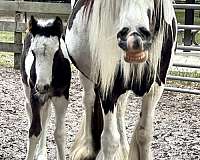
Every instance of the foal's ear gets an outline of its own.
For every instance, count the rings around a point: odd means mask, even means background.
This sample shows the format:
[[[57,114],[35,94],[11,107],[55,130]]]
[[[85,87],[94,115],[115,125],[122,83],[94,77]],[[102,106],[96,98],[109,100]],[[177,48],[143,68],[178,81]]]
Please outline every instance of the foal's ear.
[[[63,32],[63,23],[60,17],[57,16],[54,22],[53,23],[53,28],[56,36],[58,36],[60,38]]]
[[[30,34],[31,32],[34,37],[36,34],[37,29],[37,25],[38,21],[33,17],[35,16],[31,16],[30,20],[29,21],[28,27]]]

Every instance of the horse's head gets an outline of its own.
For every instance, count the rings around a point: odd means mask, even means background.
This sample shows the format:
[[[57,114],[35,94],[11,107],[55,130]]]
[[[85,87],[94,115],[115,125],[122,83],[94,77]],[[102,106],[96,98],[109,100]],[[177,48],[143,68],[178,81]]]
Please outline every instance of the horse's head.
[[[160,24],[156,24],[156,21],[160,22],[159,15],[157,15],[159,10],[158,8],[160,4],[156,2],[158,0],[136,0],[138,1],[133,1],[124,6],[124,8],[121,12],[122,17],[121,20],[120,29],[117,35],[118,43],[119,47],[124,50],[124,60],[129,63],[141,63],[146,61],[149,57],[149,49],[151,48],[152,42],[156,33],[157,28],[155,26]]]
[[[47,21],[38,21],[32,16],[29,22],[29,30],[32,35],[31,45],[29,51],[30,55],[32,55],[34,60],[33,61],[32,67],[34,67],[35,73],[30,73],[35,75],[32,75],[31,80],[34,76],[35,81],[33,84],[37,92],[41,94],[47,93],[51,85],[52,79],[53,79],[52,74],[53,65],[54,59],[55,54],[60,50],[60,39],[63,31],[63,27],[62,20],[58,17],[57,16],[55,20]]]

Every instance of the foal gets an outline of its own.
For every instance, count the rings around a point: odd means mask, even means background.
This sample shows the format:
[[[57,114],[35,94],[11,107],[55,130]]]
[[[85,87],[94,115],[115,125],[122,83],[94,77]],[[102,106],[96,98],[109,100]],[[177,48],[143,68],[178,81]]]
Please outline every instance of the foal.
[[[26,36],[24,41],[23,52],[21,60],[21,68],[22,82],[25,94],[25,106],[27,110],[30,122],[29,137],[28,149],[26,159],[29,160],[37,159],[43,160],[47,159],[46,144],[46,133],[48,121],[48,117],[50,116],[51,108],[51,103],[53,103],[55,109],[56,121],[56,128],[54,133],[55,139],[57,146],[57,159],[61,160],[65,159],[64,149],[65,137],[65,129],[64,120],[66,109],[68,105],[69,91],[71,76],[71,72],[70,65],[66,48],[64,41],[61,37],[63,32],[63,25],[62,20],[57,16],[55,20],[49,21],[37,21],[32,15],[29,24],[29,31]]]

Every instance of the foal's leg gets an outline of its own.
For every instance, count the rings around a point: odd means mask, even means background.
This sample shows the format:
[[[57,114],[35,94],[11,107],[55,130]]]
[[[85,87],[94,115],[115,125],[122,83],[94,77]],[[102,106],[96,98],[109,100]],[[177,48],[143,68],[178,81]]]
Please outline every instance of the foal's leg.
[[[56,126],[56,128],[54,134],[55,139],[57,146],[57,160],[65,160],[65,137],[66,133],[65,126],[65,115],[68,104],[68,98],[67,100],[65,96],[60,96],[62,97],[54,97],[53,96],[52,101],[55,107]]]
[[[92,116],[92,112],[94,105],[95,101],[95,97],[94,84],[83,75],[80,72],[80,79],[81,83],[84,88],[83,99],[83,103],[85,110],[84,118],[83,118],[80,130],[76,137],[75,142],[72,148],[71,155],[71,160],[90,160],[94,158],[95,156],[93,145],[92,136],[91,126]]]
[[[47,111],[49,107],[48,108],[47,103],[43,106],[41,106],[41,110],[45,110],[42,114],[38,113],[38,116],[40,117],[34,117],[34,118],[38,118],[42,120],[41,129],[40,131],[33,130],[33,127],[30,126],[34,125],[32,120],[33,120],[33,109],[31,106],[31,101],[30,96],[31,98],[30,89],[30,88],[25,85],[23,85],[24,90],[26,99],[25,101],[25,105],[29,119],[29,124],[30,128],[29,133],[29,139],[27,148],[27,152],[26,159],[29,160],[33,160],[35,156],[36,155],[37,158],[37,159],[41,159],[43,160],[47,159],[46,150],[46,138],[45,138],[46,133],[45,129],[47,116],[48,116],[48,111]],[[36,154],[36,150],[39,143],[40,144],[38,150],[40,154]]]
[[[159,99],[160,99],[161,95],[163,91],[163,86],[158,86],[158,84],[156,83],[154,83],[151,88],[148,94],[143,97],[141,114],[140,117],[140,119],[136,127],[135,133],[134,133],[131,144],[129,154],[129,160],[152,160],[151,146],[151,142],[153,135],[153,121],[155,108]]]
[[[36,159],[39,160],[43,160],[47,159],[47,155],[46,142],[47,129],[50,115],[51,111],[51,105],[50,101],[47,101],[44,106],[43,105],[40,111],[41,119],[41,123],[42,129],[40,138],[38,148],[37,146]]]
[[[25,95],[25,103],[24,103],[27,113],[28,117],[29,121],[28,119],[29,126],[31,125],[32,121],[32,113],[30,101],[30,88],[28,87],[24,84],[23,83],[23,87]],[[33,160],[34,158],[36,144],[32,144],[30,140],[30,137],[27,145],[27,151],[26,160]]]

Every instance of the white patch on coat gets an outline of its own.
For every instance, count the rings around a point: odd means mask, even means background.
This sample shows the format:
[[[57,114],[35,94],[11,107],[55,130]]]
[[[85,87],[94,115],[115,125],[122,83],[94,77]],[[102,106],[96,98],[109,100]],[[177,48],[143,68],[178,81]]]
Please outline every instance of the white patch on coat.
[[[27,81],[29,84],[30,74],[31,68],[34,60],[34,56],[33,56],[32,52],[29,51],[25,60],[25,71],[27,75]]]
[[[39,19],[37,24],[40,26],[45,27],[51,25],[52,25],[55,20],[56,19],[49,19],[47,20],[43,19]]]

